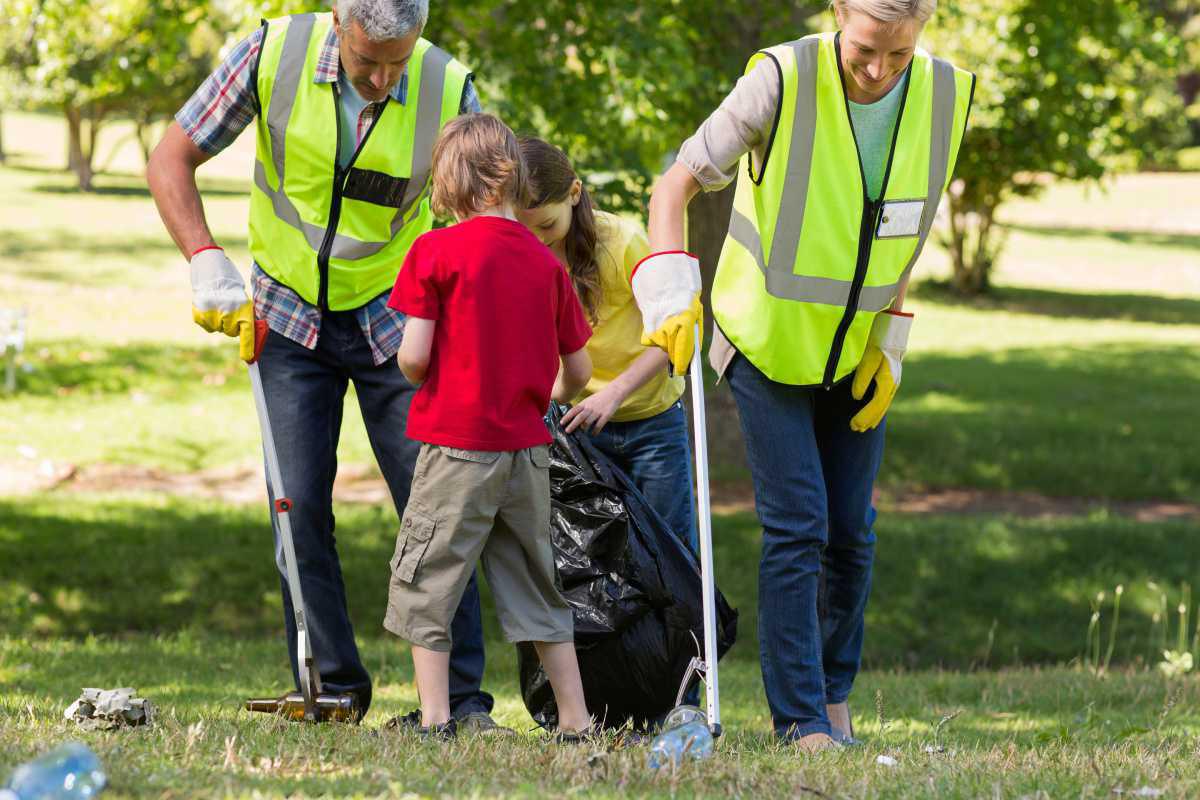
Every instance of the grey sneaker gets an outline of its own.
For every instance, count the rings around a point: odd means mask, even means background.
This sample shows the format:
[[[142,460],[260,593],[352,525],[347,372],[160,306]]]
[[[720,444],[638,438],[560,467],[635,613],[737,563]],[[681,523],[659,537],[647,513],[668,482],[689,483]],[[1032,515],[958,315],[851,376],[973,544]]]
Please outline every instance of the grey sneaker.
[[[467,736],[506,737],[517,735],[513,729],[501,726],[486,712],[477,711],[469,713],[456,719],[458,735]]]
[[[414,733],[421,739],[447,741],[456,738],[458,731],[456,722],[453,718],[446,723],[427,726],[421,726],[421,710],[417,709],[405,715],[393,717],[385,723],[383,730]]]
[[[851,735],[833,727],[831,736],[835,743],[843,747],[859,747],[863,745],[863,742]]]

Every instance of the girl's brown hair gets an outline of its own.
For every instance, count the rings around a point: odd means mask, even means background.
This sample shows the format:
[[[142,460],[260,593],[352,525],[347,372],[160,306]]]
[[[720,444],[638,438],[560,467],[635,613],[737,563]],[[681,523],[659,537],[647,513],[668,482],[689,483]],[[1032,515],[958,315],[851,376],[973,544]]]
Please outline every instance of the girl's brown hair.
[[[518,208],[526,207],[528,191],[527,174],[515,134],[498,118],[489,114],[473,113],[457,117],[444,127],[434,147],[432,159],[432,207],[437,214],[461,219],[507,202]]]
[[[572,208],[571,223],[564,242],[568,269],[578,296],[591,322],[595,324],[602,297],[599,263],[597,257],[598,237],[594,207],[586,188],[581,183],[581,194],[578,202]],[[520,142],[521,155],[527,168],[530,192],[526,208],[537,208],[546,204],[568,201],[571,189],[578,177],[564,151],[536,137],[521,137]]]

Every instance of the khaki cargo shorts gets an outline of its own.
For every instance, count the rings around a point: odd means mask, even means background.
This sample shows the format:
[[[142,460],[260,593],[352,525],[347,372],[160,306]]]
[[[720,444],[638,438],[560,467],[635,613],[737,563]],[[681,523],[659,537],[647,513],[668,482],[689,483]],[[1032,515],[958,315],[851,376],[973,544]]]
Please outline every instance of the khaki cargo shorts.
[[[391,562],[388,605],[383,626],[413,644],[435,651],[451,650],[450,625],[477,562],[481,560],[506,639],[512,642],[573,642],[573,615],[559,591],[550,538],[549,452],[545,445],[518,451],[473,451],[423,444],[416,464],[412,488]]]

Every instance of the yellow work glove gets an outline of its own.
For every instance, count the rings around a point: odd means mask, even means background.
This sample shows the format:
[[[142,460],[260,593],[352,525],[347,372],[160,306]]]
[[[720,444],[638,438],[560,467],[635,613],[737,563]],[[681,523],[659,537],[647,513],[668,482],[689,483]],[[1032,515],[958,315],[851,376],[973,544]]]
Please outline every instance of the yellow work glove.
[[[636,265],[631,276],[631,288],[643,319],[642,345],[657,346],[666,351],[676,374],[685,374],[697,345],[694,335],[694,326],[702,321],[703,313],[699,298],[701,289],[699,262],[692,254],[681,251],[667,251],[650,255]]]
[[[652,334],[642,334],[641,343],[645,346],[658,346],[668,354],[675,374],[681,375],[686,373],[699,342],[695,340],[696,325],[699,325],[700,342],[703,338],[703,309],[698,294],[688,309],[670,317]]]
[[[254,360],[255,344],[254,311],[240,273],[220,247],[207,247],[193,254],[190,264],[192,292],[193,320],[208,332],[220,332],[239,339],[239,356],[246,362]]]
[[[886,311],[877,315],[870,332],[867,347],[854,375],[851,391],[854,400],[862,400],[871,384],[875,387],[872,397],[851,420],[850,427],[855,432],[865,432],[876,428],[884,418],[899,387],[902,370],[902,362],[913,317],[899,312]]]

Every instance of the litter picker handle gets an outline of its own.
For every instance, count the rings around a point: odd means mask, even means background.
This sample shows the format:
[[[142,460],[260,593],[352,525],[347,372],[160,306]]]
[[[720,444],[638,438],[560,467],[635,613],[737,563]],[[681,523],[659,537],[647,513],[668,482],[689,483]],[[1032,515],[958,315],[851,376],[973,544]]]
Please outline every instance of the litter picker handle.
[[[268,323],[264,320],[260,320],[256,319],[254,322],[255,340],[254,354],[252,359],[246,363],[250,364],[254,364],[258,362],[264,348],[269,331]]]
[[[304,695],[306,715],[311,714],[314,721],[316,696],[322,692],[321,680],[313,656],[311,641],[307,631],[306,608],[303,599],[289,513],[294,505],[285,491],[260,373],[258,359],[266,339],[267,327],[265,321],[255,320],[256,341],[255,358],[247,365],[262,437],[267,477],[273,499],[273,514],[276,519],[285,562],[287,580],[297,631],[297,658],[301,688]]]
[[[721,733],[718,676],[717,626],[715,596],[715,584],[712,547],[711,512],[703,373],[700,354],[701,347],[700,328],[698,323],[694,330],[695,349],[690,365],[697,493],[697,513],[699,533],[704,631],[706,710],[709,726],[715,737]]]

